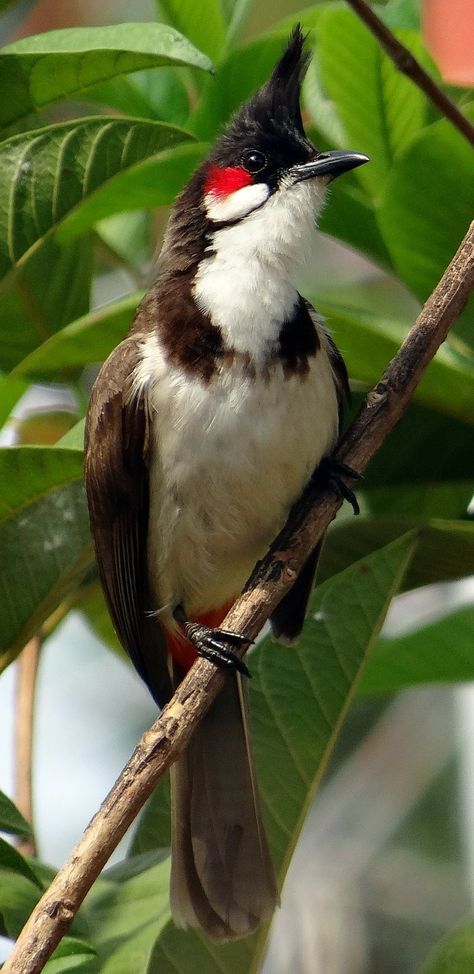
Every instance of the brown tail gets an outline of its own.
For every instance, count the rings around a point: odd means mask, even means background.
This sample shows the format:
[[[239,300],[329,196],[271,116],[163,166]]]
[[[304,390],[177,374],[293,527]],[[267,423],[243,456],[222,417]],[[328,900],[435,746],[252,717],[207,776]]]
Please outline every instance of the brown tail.
[[[248,711],[243,683],[238,675],[229,679],[194,734],[187,751],[172,769],[172,836],[171,905],[173,917],[178,926],[200,926],[213,940],[224,941],[245,936],[253,932],[261,921],[270,917],[279,900],[276,881],[261,817],[248,731]]]

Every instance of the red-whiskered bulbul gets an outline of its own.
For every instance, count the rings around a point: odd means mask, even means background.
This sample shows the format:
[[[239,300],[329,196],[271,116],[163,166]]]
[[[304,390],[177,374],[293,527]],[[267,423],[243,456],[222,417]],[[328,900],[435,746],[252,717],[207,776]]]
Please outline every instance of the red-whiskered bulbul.
[[[319,152],[305,135],[299,105],[301,84],[308,61],[298,26],[267,83],[239,110],[175,202],[164,239],[157,280],[141,304],[129,334],[104,364],[92,392],[86,435],[86,487],[98,566],[107,602],[119,638],[160,707],[199,653],[235,670],[172,771],[172,854],[171,907],[179,926],[199,926],[216,941],[246,936],[272,914],[279,895],[262,822],[249,735],[245,687],[240,672],[246,669],[232,650],[241,638],[218,628],[251,572],[285,522],[291,507],[322,460],[331,453],[337,440],[347,375],[344,363],[317,312],[297,293],[293,274],[311,252],[315,222],[331,179],[368,161],[363,154],[341,151]],[[316,567],[319,545],[270,619],[275,637],[292,642],[301,630]]]

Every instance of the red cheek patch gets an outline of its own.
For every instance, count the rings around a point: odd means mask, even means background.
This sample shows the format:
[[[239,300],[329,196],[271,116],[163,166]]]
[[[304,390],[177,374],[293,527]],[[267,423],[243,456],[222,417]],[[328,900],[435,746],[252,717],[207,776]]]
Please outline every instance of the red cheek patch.
[[[211,164],[204,186],[204,190],[205,194],[211,194],[217,197],[223,197],[228,195],[245,186],[253,183],[252,177],[246,170],[241,167],[219,167]]]

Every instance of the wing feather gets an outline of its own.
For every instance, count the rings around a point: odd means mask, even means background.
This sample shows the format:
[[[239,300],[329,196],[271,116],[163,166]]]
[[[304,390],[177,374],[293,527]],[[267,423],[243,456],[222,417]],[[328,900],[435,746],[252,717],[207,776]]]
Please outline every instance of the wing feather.
[[[171,696],[171,685],[168,672],[166,642],[161,625],[150,613],[147,560],[147,539],[149,508],[149,419],[144,395],[130,395],[133,374],[138,362],[139,344],[135,335],[119,345],[104,364],[93,389],[86,426],[85,482],[98,568],[108,607],[120,641],[161,707]]]
[[[309,313],[318,332],[320,339],[323,339],[330,361],[335,383],[339,410],[339,435],[341,434],[343,417],[343,411],[345,402],[351,403],[351,396],[347,369],[343,357],[336,345],[329,330],[325,324],[324,319],[306,299],[302,299]]]

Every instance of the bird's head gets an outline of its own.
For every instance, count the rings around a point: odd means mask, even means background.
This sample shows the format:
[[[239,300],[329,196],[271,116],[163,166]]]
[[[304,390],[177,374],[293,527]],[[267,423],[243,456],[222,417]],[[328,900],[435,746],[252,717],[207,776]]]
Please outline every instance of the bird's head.
[[[316,202],[318,197],[323,201],[325,186],[336,176],[368,161],[366,156],[356,152],[342,151],[319,152],[307,137],[303,125],[300,107],[301,86],[310,58],[304,50],[304,37],[298,25],[292,33],[285,51],[275,67],[269,80],[236,113],[225,131],[218,139],[204,167],[203,195],[206,214],[214,224],[230,223],[241,220],[276,196],[282,199],[302,182],[311,182]]]
[[[194,266],[210,248],[215,248],[222,231],[240,226],[245,237],[245,248],[253,247],[254,251],[292,254],[300,259],[307,248],[306,238],[324,201],[327,184],[335,177],[368,161],[364,154],[348,151],[318,151],[308,138],[303,127],[300,106],[301,86],[310,58],[304,49],[304,37],[298,25],[291,34],[286,48],[267,82],[238,110],[216,142],[209,156],[199,168],[176,202],[170,221],[162,255],[165,263],[183,271]]]

